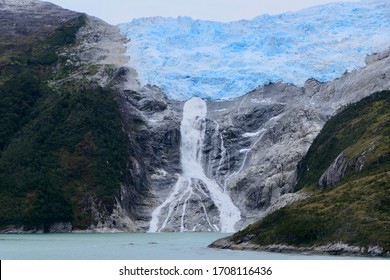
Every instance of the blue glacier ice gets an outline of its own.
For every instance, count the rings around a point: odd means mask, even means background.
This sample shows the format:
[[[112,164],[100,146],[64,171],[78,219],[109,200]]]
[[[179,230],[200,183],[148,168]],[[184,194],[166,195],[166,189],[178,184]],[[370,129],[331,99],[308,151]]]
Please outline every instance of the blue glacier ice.
[[[188,17],[169,18],[157,17],[136,19],[118,26],[120,30],[129,40],[127,44],[127,54],[130,58],[129,65],[137,70],[141,84],[157,85],[170,99],[184,100],[197,96],[208,99],[228,99],[242,95],[262,85],[280,81],[300,86],[310,77],[323,82],[335,79],[345,73],[365,66],[366,55],[386,50],[390,45],[390,1],[379,1],[367,0],[359,2],[335,3],[272,16],[262,15],[251,20],[244,20],[226,23],[198,20],[194,20]]]

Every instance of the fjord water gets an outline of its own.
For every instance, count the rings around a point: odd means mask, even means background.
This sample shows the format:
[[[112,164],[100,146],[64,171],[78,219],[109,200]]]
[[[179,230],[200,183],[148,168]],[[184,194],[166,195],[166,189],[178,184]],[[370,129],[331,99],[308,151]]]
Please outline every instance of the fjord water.
[[[229,260],[284,260],[293,259],[308,260],[319,259],[323,260],[330,259],[349,259],[345,257],[311,256],[288,254],[282,254],[262,252],[239,251],[212,249],[206,246],[212,242],[227,235],[213,232],[207,233],[192,232],[182,233],[174,233],[84,233],[56,234],[0,234],[0,259],[5,260],[120,260]]]

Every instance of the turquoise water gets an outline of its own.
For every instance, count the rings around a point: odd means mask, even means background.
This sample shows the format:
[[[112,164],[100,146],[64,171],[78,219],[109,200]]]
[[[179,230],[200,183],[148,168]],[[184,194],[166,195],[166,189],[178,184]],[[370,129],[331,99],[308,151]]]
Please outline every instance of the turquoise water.
[[[353,258],[322,256],[310,256],[290,254],[282,254],[262,252],[237,251],[206,248],[212,241],[226,236],[226,234],[216,233],[113,233],[97,234],[83,233],[77,234],[0,234],[0,259],[5,260],[116,260],[210,260],[287,260],[291,259],[308,260],[319,259],[323,260],[330,259],[358,259]]]

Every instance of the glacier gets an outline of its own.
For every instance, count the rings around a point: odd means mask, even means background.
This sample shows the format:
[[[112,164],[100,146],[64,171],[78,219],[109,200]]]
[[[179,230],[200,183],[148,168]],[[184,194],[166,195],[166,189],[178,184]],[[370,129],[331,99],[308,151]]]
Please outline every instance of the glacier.
[[[170,99],[187,100],[194,96],[214,100],[235,98],[266,84],[281,82],[302,86],[310,78],[323,82],[333,80],[340,77],[345,73],[365,66],[365,59],[367,55],[385,50],[390,46],[390,1],[367,0],[359,2],[334,3],[276,15],[262,15],[251,20],[243,20],[226,23],[200,20],[195,20],[189,17],[168,18],[158,17],[136,19],[130,22],[118,25],[120,32],[128,38],[126,54],[129,58],[129,66],[137,70],[139,82],[143,85],[157,85]]]

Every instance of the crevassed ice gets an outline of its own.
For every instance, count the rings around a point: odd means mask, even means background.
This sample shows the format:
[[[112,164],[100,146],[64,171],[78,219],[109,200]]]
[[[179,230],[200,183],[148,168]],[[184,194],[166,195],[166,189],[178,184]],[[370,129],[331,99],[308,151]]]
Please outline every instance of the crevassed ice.
[[[126,35],[129,40],[126,53],[130,57],[129,64],[137,70],[141,84],[158,85],[171,99],[186,100],[193,96],[211,99],[226,99],[240,96],[261,85],[280,81],[300,86],[311,77],[323,82],[337,78],[347,71],[365,66],[365,57],[369,54],[382,51],[390,46],[390,1],[361,1],[363,2],[335,3],[273,16],[263,15],[251,20],[246,20],[224,23],[196,20],[187,17],[171,18],[158,17],[138,19],[118,26],[122,34]]]

